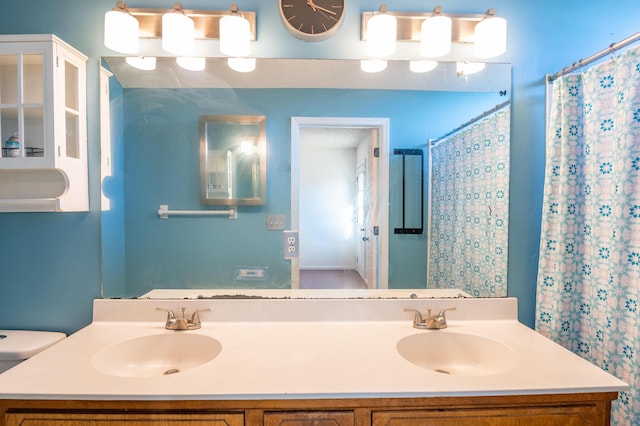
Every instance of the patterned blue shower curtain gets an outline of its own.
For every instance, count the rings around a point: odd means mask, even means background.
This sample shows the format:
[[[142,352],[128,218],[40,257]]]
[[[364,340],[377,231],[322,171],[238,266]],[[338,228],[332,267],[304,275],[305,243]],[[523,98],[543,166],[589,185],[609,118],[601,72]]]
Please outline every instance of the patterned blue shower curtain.
[[[546,166],[541,241],[537,287],[536,328],[540,332],[631,385],[631,391],[621,393],[612,410],[612,425],[640,425],[640,116],[640,48],[634,48],[611,60],[593,67],[581,74],[566,75],[554,82],[550,121],[546,146]]]
[[[507,296],[508,214],[510,138],[510,107],[506,107],[437,144],[430,149],[431,163],[430,183],[431,187],[431,222],[429,238],[429,258],[427,282],[429,288],[455,288],[480,297]]]

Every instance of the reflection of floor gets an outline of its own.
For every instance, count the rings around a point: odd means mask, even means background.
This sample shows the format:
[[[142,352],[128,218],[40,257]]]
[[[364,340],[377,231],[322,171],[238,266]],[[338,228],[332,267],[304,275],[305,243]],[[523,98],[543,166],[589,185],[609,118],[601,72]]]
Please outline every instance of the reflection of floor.
[[[300,288],[307,289],[356,289],[367,288],[366,284],[358,272],[354,270],[306,270],[300,270]]]

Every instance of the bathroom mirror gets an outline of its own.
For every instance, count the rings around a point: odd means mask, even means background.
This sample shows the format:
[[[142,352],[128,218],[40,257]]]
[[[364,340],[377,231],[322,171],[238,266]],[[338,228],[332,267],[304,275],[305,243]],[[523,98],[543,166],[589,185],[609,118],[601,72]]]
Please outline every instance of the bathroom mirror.
[[[232,206],[255,205],[265,205],[266,199],[266,116],[216,115],[200,116],[200,184],[201,204],[206,205],[228,205]]]
[[[285,297],[292,284],[292,260],[285,257],[284,231],[292,229],[292,124],[293,117],[338,118],[358,123],[364,120],[388,120],[387,178],[380,181],[379,190],[386,193],[386,220],[380,223],[370,209],[372,228],[366,238],[380,242],[374,227],[387,226],[388,240],[380,245],[387,251],[387,262],[381,263],[374,254],[374,267],[379,271],[386,268],[388,279],[379,289],[427,289],[428,172],[425,165],[424,232],[420,234],[394,234],[393,229],[402,227],[401,159],[393,154],[393,149],[422,149],[427,157],[427,143],[508,99],[511,87],[511,65],[502,63],[489,64],[482,74],[457,76],[454,63],[443,63],[427,74],[410,73],[407,61],[390,61],[387,71],[371,75],[361,72],[358,60],[258,59],[256,71],[247,74],[230,72],[223,58],[208,58],[205,71],[195,72],[180,69],[172,58],[158,58],[156,71],[134,70],[121,58],[104,58],[103,64],[110,70],[108,107],[111,147],[103,147],[103,152],[112,152],[111,171],[104,174],[102,187],[106,200],[102,210],[103,297],[138,297],[158,289],[186,289],[202,294],[211,289],[228,289],[230,293],[254,289],[272,289],[275,297]],[[266,156],[266,186],[266,205],[238,205],[237,216],[159,218],[157,211],[161,204],[172,210],[216,210],[224,207],[200,203],[200,116],[266,116]],[[347,134],[379,144],[380,132],[356,125],[341,129],[315,126],[302,136],[320,140],[311,144],[317,150],[349,146],[351,158],[357,158],[355,143],[339,139]],[[355,209],[338,207],[335,196],[324,203],[343,216],[340,223],[331,227],[331,232],[343,229],[344,238],[360,237],[359,229],[340,227],[355,214]],[[339,163],[326,151],[308,156],[317,168],[331,170]],[[341,265],[331,287],[338,293],[347,287],[351,269]],[[419,212],[420,201],[413,195],[405,200],[406,211]],[[308,253],[314,241],[300,234],[300,249]],[[373,156],[372,171],[382,167],[378,157]],[[419,217],[405,218],[418,228]],[[420,170],[412,164],[407,170]],[[411,185],[412,194],[419,188]],[[321,264],[317,269],[331,268]]]

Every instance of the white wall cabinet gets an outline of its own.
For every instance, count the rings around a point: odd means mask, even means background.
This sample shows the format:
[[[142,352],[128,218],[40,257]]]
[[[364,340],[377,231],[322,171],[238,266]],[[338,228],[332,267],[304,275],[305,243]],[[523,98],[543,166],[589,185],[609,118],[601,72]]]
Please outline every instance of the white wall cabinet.
[[[2,148],[0,155],[0,212],[57,211],[89,211],[88,193],[86,109],[86,69],[87,57],[54,35],[0,35],[0,141]]]

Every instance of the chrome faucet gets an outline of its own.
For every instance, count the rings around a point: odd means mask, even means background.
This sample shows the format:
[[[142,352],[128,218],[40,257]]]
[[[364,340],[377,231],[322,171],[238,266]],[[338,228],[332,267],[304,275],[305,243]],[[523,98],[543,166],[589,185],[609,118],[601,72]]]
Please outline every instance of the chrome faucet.
[[[447,328],[447,325],[445,313],[447,311],[451,311],[456,310],[455,306],[454,308],[450,308],[441,310],[437,315],[431,315],[431,309],[427,309],[427,313],[426,320],[423,316],[419,310],[408,308],[403,309],[406,312],[413,312],[414,316],[413,327],[420,329],[442,329]]]
[[[187,319],[185,315],[186,308],[181,308],[182,312],[182,317],[178,318],[172,310],[161,308],[156,308],[156,310],[167,312],[167,317],[165,325],[165,328],[169,330],[193,330],[201,328],[201,321],[199,315],[200,312],[208,312],[211,310],[208,308],[194,311],[190,319]]]

